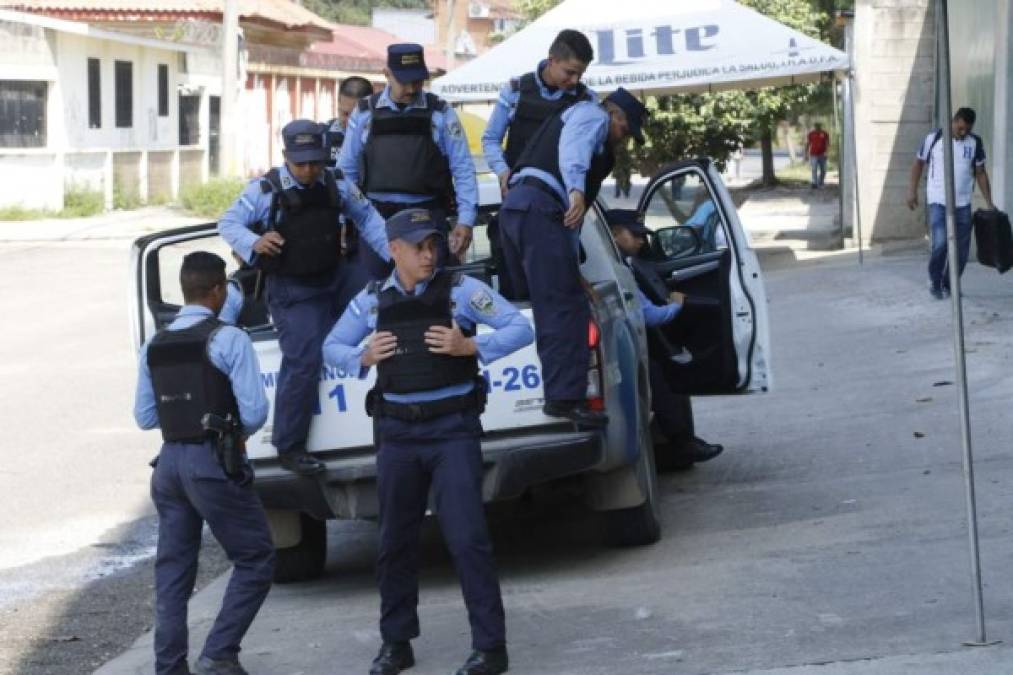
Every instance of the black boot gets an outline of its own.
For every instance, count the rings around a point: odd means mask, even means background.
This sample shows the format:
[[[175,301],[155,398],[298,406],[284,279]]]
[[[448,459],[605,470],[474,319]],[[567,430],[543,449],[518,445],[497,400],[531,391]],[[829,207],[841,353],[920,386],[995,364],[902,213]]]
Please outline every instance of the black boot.
[[[565,418],[580,426],[591,428],[602,428],[608,425],[608,417],[604,412],[591,410],[585,401],[565,400],[546,400],[543,406],[543,412],[546,416]]]
[[[303,448],[278,452],[279,462],[282,468],[302,476],[310,476],[325,470],[325,464],[311,455]]]
[[[696,437],[686,445],[682,453],[685,459],[693,463],[699,463],[706,462],[720,455],[723,451],[723,446],[719,444],[710,444],[697,437]]]
[[[369,671],[369,675],[396,675],[402,671],[411,668],[415,663],[413,651],[409,642],[384,642],[381,647],[377,656],[374,660]]]
[[[498,675],[508,671],[508,659],[506,647],[498,649],[489,651],[475,650],[461,668],[457,671],[456,675]]]

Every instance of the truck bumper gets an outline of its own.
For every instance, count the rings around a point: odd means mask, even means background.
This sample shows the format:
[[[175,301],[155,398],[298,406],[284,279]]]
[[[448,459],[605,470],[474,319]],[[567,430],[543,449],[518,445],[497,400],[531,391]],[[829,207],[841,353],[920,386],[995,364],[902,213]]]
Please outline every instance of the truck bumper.
[[[266,509],[303,511],[317,518],[368,519],[377,517],[376,476],[375,456],[371,447],[367,447],[333,453],[315,453],[326,465],[326,470],[314,477],[300,477],[281,468],[275,458],[254,461],[256,476],[255,486]],[[486,503],[519,497],[528,487],[592,470],[605,462],[604,436],[598,431],[551,431],[481,439],[485,470],[482,489],[483,498]]]

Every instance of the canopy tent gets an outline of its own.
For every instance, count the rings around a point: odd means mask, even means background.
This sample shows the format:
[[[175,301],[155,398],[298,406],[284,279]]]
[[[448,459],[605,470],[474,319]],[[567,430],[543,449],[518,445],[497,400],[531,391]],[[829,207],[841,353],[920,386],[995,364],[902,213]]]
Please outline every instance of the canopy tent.
[[[450,101],[472,102],[496,100],[500,87],[511,78],[533,69],[546,54],[555,35],[564,28],[575,28],[587,34],[595,50],[595,57],[582,81],[602,94],[620,87],[655,94],[774,86],[818,80],[824,72],[849,69],[849,59],[845,53],[730,0],[629,0],[618,5],[597,0],[566,0],[488,52],[432,82],[432,91]]]

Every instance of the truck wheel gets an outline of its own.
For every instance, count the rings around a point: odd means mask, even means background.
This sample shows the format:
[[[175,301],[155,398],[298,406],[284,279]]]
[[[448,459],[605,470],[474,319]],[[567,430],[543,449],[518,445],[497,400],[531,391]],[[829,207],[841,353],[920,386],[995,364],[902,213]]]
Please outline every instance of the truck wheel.
[[[304,513],[300,513],[301,537],[296,545],[289,547],[276,549],[276,559],[274,577],[275,582],[286,583],[312,580],[320,576],[323,570],[326,559],[326,523]]]
[[[661,536],[660,515],[660,501],[658,493],[653,444],[648,420],[645,415],[641,415],[639,438],[641,452],[636,467],[637,478],[645,497],[644,503],[635,507],[605,512],[605,533],[606,541],[610,546],[624,547],[648,545],[658,542]],[[641,409],[645,408],[642,397]]]

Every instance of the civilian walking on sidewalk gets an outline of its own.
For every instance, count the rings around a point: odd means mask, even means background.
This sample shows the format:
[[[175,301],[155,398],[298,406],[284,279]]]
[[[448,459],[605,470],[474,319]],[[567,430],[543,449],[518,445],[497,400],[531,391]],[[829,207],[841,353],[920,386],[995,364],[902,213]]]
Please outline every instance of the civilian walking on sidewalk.
[[[823,129],[821,123],[817,122],[807,136],[806,149],[806,156],[811,166],[811,189],[823,188],[827,167],[827,152],[829,148],[830,140],[829,134]]]
[[[932,246],[928,268],[931,295],[938,300],[949,296],[949,286],[947,260],[946,206],[944,159],[941,128],[926,135],[919,149],[911,169],[907,206],[914,211],[918,204],[918,186],[923,170],[927,167],[927,199],[931,241]],[[971,132],[976,118],[975,110],[966,107],[958,109],[951,123],[953,150],[955,197],[955,220],[959,260],[959,274],[962,274],[968,258],[972,227],[971,198],[975,181],[977,181],[988,209],[994,211],[989,180],[985,167],[985,155],[981,138]]]

